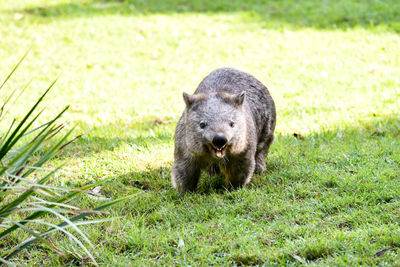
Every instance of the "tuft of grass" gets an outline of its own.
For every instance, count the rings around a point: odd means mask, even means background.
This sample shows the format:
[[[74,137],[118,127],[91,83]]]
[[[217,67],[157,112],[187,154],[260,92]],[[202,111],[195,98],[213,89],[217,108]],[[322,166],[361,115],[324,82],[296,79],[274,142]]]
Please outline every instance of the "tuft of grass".
[[[48,171],[42,167],[72,141],[66,141],[73,130],[66,131],[56,142],[52,142],[65,126],[56,124],[68,108],[64,109],[50,121],[43,124],[31,130],[33,124],[41,114],[43,110],[34,115],[38,107],[55,83],[54,81],[30,109],[26,110],[26,115],[20,120],[13,119],[8,129],[4,132],[0,131],[0,204],[0,239],[3,243],[4,250],[0,255],[0,263],[14,266],[11,259],[33,244],[39,241],[65,259],[68,257],[64,250],[58,248],[46,237],[50,234],[57,231],[61,232],[80,248],[87,256],[91,263],[97,265],[96,261],[86,246],[94,247],[87,237],[78,226],[104,222],[107,220],[87,220],[83,222],[78,221],[95,214],[100,214],[101,210],[127,199],[127,197],[114,200],[90,210],[77,207],[70,204],[72,200],[81,194],[103,183],[104,180],[96,183],[71,190],[65,187],[55,187],[50,185],[49,181],[60,167]],[[0,121],[4,119],[3,114],[7,111],[6,107],[12,99],[16,89],[4,100],[0,110]],[[27,52],[6,77],[0,85],[1,90],[27,55]],[[75,250],[75,255],[82,259],[81,254]]]
[[[31,78],[35,77],[26,91],[29,97],[10,107],[10,114],[21,117],[25,106],[39,95],[31,88],[44,88],[61,70],[63,74],[54,93],[44,100],[49,106],[42,119],[50,118],[58,107],[74,103],[64,118],[83,132],[92,131],[66,148],[48,163],[51,167],[66,164],[59,172],[54,185],[83,186],[106,176],[111,178],[99,191],[102,197],[116,198],[128,195],[139,188],[143,193],[110,209],[115,218],[107,222],[84,229],[94,244],[98,263],[106,265],[301,265],[393,265],[399,261],[399,221],[400,117],[398,106],[400,95],[399,5],[398,1],[183,1],[100,1],[96,0],[6,1],[0,6],[0,60],[5,65],[10,65],[29,45],[33,57],[5,88],[23,88]],[[236,191],[227,191],[222,187],[220,177],[203,175],[197,192],[179,198],[170,183],[170,168],[173,161],[173,135],[175,125],[184,107],[181,91],[193,92],[202,78],[216,67],[230,66],[252,73],[268,87],[277,105],[277,120],[276,137],[267,160],[267,172],[254,176],[251,185]],[[44,246],[38,246],[19,255],[15,260],[18,265],[28,261],[44,265],[85,264],[85,259],[63,259]],[[68,247],[69,239],[62,235],[55,235],[51,241],[59,247]],[[99,200],[86,195],[79,198],[82,207],[89,207]],[[6,129],[3,122],[0,129]]]

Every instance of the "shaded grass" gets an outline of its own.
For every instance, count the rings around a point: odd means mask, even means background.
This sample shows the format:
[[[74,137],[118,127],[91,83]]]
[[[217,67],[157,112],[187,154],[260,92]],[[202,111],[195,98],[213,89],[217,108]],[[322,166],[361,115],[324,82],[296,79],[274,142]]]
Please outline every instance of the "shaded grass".
[[[207,2],[206,7],[199,1],[57,1],[49,3],[42,1],[6,1],[0,10],[0,57],[4,66],[11,66],[30,45],[32,53],[8,88],[20,88],[32,77],[36,77],[25,93],[26,103],[35,97],[37,90],[62,72],[56,91],[48,98],[49,111],[44,117],[65,104],[73,105],[66,120],[78,126],[78,131],[92,131],[69,147],[50,164],[56,166],[61,162],[68,163],[57,178],[57,183],[67,185],[86,184],[106,176],[114,178],[100,189],[101,197],[116,198],[140,189],[143,193],[110,211],[116,218],[111,222],[85,229],[96,247],[98,262],[107,265],[235,265],[274,264],[299,265],[303,262],[313,265],[392,265],[399,261],[399,143],[400,61],[397,1],[307,1],[299,2],[287,1]],[[173,135],[175,124],[183,110],[182,91],[193,92],[200,80],[213,69],[222,66],[231,66],[250,72],[267,85],[276,103],[278,114],[276,137],[267,160],[267,173],[254,177],[252,184],[238,191],[226,191],[220,178],[203,175],[197,192],[180,199],[170,185],[170,169],[173,159]],[[15,262],[49,265],[71,264],[76,265],[87,263],[85,259],[73,258],[64,261],[43,246],[39,245],[21,256]],[[68,239],[60,235],[51,240],[58,245],[71,249]],[[84,207],[99,201],[88,195],[79,199]],[[19,116],[23,104],[12,108],[12,116]],[[380,256],[373,256],[384,249],[390,249]]]
[[[275,27],[290,26],[294,28],[311,27],[319,29],[350,28],[359,26],[373,29],[378,26],[398,32],[400,31],[400,4],[396,0],[378,1],[371,0],[365,1],[332,1],[328,0],[322,1],[309,0],[300,2],[291,0],[281,1],[242,1],[238,0],[232,1],[216,1],[212,2],[177,0],[162,1],[158,0],[145,1],[139,0],[129,0],[125,1],[115,0],[108,1],[102,0],[86,0],[82,1],[71,1],[49,4],[39,1],[37,5],[31,3],[31,7],[20,9],[12,9],[11,12],[23,12],[30,15],[46,18],[65,18],[103,15],[138,15],[184,13],[238,13],[244,13],[247,19],[257,21],[268,27]]]
[[[386,132],[382,135],[374,135],[372,130],[348,127],[339,131],[329,131],[306,135],[303,141],[288,135],[278,135],[269,156],[266,174],[254,177],[253,183],[245,188],[230,192],[223,188],[218,177],[203,176],[197,193],[187,194],[181,200],[170,187],[169,177],[170,169],[165,167],[124,173],[103,188],[103,194],[109,197],[127,194],[135,187],[145,192],[133,201],[124,204],[113,210],[114,215],[122,216],[108,225],[93,230],[91,237],[102,241],[98,248],[104,263],[135,264],[208,264],[299,264],[293,255],[297,255],[305,262],[312,264],[359,264],[394,263],[399,260],[398,249],[400,244],[398,222],[399,197],[398,176],[400,169],[400,146],[396,145],[400,135],[400,120],[396,118],[385,118],[371,122],[366,126],[374,129],[380,126]],[[384,249],[390,249],[381,259],[373,255]]]

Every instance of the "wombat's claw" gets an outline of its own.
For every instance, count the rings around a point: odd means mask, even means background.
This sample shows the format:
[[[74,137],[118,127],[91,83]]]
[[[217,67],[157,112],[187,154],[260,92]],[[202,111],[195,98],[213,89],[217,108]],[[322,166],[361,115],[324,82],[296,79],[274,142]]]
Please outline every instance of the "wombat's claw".
[[[257,174],[261,174],[266,170],[264,168],[260,167],[256,167],[254,173]]]

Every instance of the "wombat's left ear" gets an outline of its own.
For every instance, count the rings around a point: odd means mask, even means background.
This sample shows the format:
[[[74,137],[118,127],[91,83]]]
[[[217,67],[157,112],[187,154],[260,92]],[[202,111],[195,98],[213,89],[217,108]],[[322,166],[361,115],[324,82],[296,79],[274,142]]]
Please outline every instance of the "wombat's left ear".
[[[187,107],[190,107],[192,105],[195,100],[194,96],[191,95],[186,93],[187,92],[183,92],[183,98]]]
[[[242,91],[242,92],[236,95],[235,94],[234,100],[235,104],[240,105],[242,105],[244,101],[246,93],[244,92],[246,91]]]

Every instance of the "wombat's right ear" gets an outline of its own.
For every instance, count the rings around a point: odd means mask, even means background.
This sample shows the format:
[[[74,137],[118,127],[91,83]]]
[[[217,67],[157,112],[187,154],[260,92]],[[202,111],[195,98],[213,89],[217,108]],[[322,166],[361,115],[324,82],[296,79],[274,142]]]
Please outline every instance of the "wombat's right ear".
[[[244,101],[246,95],[244,90],[243,92],[242,90],[242,92],[234,96],[234,102],[238,105],[242,105]]]
[[[190,107],[193,103],[195,101],[195,97],[192,95],[190,95],[185,92],[183,92],[183,98],[187,107]]]

